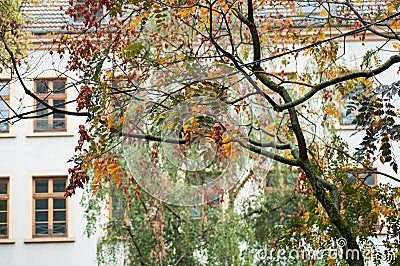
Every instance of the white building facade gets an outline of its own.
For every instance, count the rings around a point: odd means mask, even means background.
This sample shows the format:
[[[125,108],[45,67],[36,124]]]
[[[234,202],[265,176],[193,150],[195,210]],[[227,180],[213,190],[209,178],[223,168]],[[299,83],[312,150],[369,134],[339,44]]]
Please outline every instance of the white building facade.
[[[82,190],[77,190],[77,194],[71,198],[64,198],[65,185],[68,180],[68,161],[72,155],[79,137],[78,130],[80,124],[84,124],[84,118],[54,114],[38,118],[22,120],[12,125],[0,124],[0,265],[9,266],[39,266],[68,265],[85,266],[96,265],[96,238],[89,239],[84,235],[85,225],[84,210],[79,206]],[[69,6],[68,1],[58,0],[60,4],[30,6],[27,10],[34,18],[29,28],[34,34],[32,49],[28,55],[29,68],[21,68],[25,86],[50,104],[61,108],[65,105],[66,110],[75,111],[76,103],[67,104],[67,102],[75,99],[79,89],[68,85],[74,83],[79,78],[64,71],[67,59],[60,60],[59,55],[48,52],[57,48],[52,42],[53,36],[47,36],[48,32],[62,32],[61,26],[71,21],[58,6]],[[13,108],[23,108],[22,113],[44,108],[36,104],[34,99],[27,96],[21,83],[11,78],[10,74],[4,73],[0,77],[0,95],[3,100],[0,104],[0,118],[13,114],[4,102],[5,100]],[[384,41],[377,38],[367,38],[363,42],[351,39],[342,47],[343,58],[350,68],[359,66],[366,52],[382,45]],[[361,134],[352,136],[354,125],[337,125],[337,131],[350,145],[350,150],[354,150],[362,138]],[[390,84],[400,79],[395,66],[375,78],[383,84]],[[378,163],[374,167],[379,171],[397,176],[389,166]],[[378,175],[373,184],[389,182],[398,187],[392,180]],[[289,73],[299,71],[295,67],[288,65],[285,71]],[[297,62],[297,66],[304,66],[308,64],[307,60]],[[391,54],[383,53],[382,60],[385,61]],[[387,236],[383,234],[377,239],[378,243]]]
[[[96,239],[86,237],[84,233],[86,224],[83,210],[80,205],[82,190],[78,190],[76,195],[70,198],[64,198],[65,187],[68,180],[68,161],[72,156],[79,137],[79,125],[84,123],[86,119],[60,114],[52,114],[37,118],[21,120],[14,124],[3,123],[0,127],[0,266],[31,266],[78,265],[85,266],[96,265]],[[26,87],[49,104],[75,112],[76,104],[67,102],[76,99],[78,89],[68,86],[75,77],[64,73],[66,60],[60,60],[59,55],[51,55],[53,36],[45,35],[51,31],[60,31],[61,26],[67,19],[57,4],[42,5],[24,7],[33,19],[29,29],[33,34],[27,60],[29,67],[23,65],[19,70]],[[20,113],[24,113],[43,108],[24,92],[22,84],[7,72],[0,74],[0,94],[2,98],[0,102],[1,119],[8,116],[13,116],[13,112],[8,106]],[[36,114],[45,115],[47,111],[40,111]]]

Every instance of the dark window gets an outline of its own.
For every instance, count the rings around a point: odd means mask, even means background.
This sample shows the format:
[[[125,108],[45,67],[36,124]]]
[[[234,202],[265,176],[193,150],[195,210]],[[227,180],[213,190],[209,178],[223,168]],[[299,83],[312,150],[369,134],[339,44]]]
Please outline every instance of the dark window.
[[[8,206],[9,194],[9,179],[7,178],[0,178],[0,238],[8,238],[9,232],[8,228],[9,228],[8,224],[9,218]]]

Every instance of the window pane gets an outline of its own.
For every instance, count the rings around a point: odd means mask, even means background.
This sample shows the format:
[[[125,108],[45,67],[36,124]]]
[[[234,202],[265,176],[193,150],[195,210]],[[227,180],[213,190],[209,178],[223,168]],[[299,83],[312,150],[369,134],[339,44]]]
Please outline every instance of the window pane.
[[[35,192],[38,193],[47,193],[48,191],[48,180],[35,180]]]
[[[36,123],[36,130],[48,130],[49,126],[48,124],[48,120],[37,120],[35,121]]]
[[[35,227],[35,234],[38,235],[47,235],[48,233],[48,224],[46,223],[44,224],[36,224]]]
[[[42,80],[40,81],[36,81],[36,93],[41,94],[48,93],[48,81],[44,81]]]
[[[61,94],[65,93],[65,82],[61,81],[55,81],[57,82],[53,82],[53,92],[56,94]]]
[[[53,115],[53,119],[54,118],[60,121],[64,121],[65,115],[65,114],[58,113],[54,113]]]
[[[103,14],[103,10],[102,6],[99,6],[97,11],[96,14],[95,14],[98,19],[100,19],[101,18]]]
[[[9,111],[7,110],[0,110],[0,119],[3,119],[8,118]]]
[[[7,236],[7,224],[0,224],[0,236]]]
[[[0,123],[0,132],[8,132],[8,123]]]
[[[53,182],[53,192],[64,192],[66,187],[66,179],[54,179]]]
[[[120,83],[116,80],[113,80],[112,83],[112,88],[117,89],[119,88],[119,84],[117,83]]]
[[[53,216],[53,220],[56,221],[66,221],[66,211],[54,211]]]
[[[0,120],[2,120],[8,118],[9,114],[9,112],[8,108],[4,102],[0,100]],[[0,123],[0,132],[8,132],[8,130],[9,126],[7,122],[2,122],[4,123]]]
[[[119,201],[114,198],[112,200],[112,217],[116,217],[119,213],[121,209],[121,205]]]
[[[54,209],[66,209],[66,199],[54,199],[53,204]]]
[[[53,106],[55,106],[57,108],[61,109],[65,109],[65,100],[54,100],[53,102]],[[56,118],[64,118],[65,116],[65,114],[58,113],[54,113],[53,117]]]
[[[64,130],[66,128],[65,125],[65,121],[63,118],[62,120],[58,119],[56,120],[55,118],[53,121],[53,128],[59,130]]]
[[[7,209],[7,200],[0,200],[0,211],[6,211]]]
[[[343,115],[341,119],[341,124],[345,125],[349,125],[357,123],[356,122],[356,116],[352,113],[351,113],[347,115],[345,114]]]
[[[66,224],[64,223],[55,223],[53,226],[53,233],[56,234],[65,234],[66,232]]]
[[[347,173],[349,183],[351,184],[355,184],[356,182],[355,174],[353,173]]]
[[[7,194],[8,179],[6,179],[2,178],[4,179],[0,179],[0,194]]]
[[[38,222],[44,222],[48,221],[48,212],[46,211],[36,211],[35,214],[35,221]]]
[[[347,114],[348,110],[352,110],[350,106],[347,105],[349,105],[349,101],[347,100],[341,104],[340,109],[341,115],[340,119],[340,123],[344,125],[355,124],[356,122],[356,113],[355,115],[356,110],[352,111],[351,112]]]
[[[365,184],[369,186],[373,186],[375,185],[375,181],[374,176],[373,174],[363,174],[362,178],[365,179]]]
[[[55,107],[56,106],[58,108],[65,108],[65,100],[54,100],[53,102]]]
[[[2,96],[7,95],[9,94],[8,83],[8,82],[1,81],[0,84],[0,95]]]
[[[7,212],[0,212],[0,223],[7,223]]]
[[[7,104],[5,103],[6,102],[0,99],[0,110],[3,111],[2,114],[3,116],[3,114],[8,114],[8,108]],[[4,113],[4,111],[7,111],[7,112]],[[7,116],[8,115],[4,116],[7,117]]]
[[[48,114],[48,110],[44,108],[47,108],[41,103],[37,103],[37,105],[36,110],[40,110],[37,113],[38,116],[43,116],[47,114]],[[41,117],[41,119],[48,119],[45,117]],[[47,99],[46,101],[43,101],[47,103]]]
[[[190,210],[190,217],[193,218],[200,218],[201,216],[201,207],[195,206],[197,207],[192,207]]]
[[[35,200],[35,209],[38,210],[47,210],[48,208],[48,200],[46,199],[43,199],[39,200]]]

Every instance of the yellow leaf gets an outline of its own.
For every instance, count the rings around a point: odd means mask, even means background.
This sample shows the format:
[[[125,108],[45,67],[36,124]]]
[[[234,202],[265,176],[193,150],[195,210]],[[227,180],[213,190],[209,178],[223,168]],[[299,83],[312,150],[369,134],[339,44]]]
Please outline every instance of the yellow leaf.
[[[107,129],[110,130],[112,128],[113,124],[113,116],[111,115],[109,115],[107,121]]]
[[[320,13],[321,16],[328,16],[328,14],[327,10],[323,8]]]
[[[285,150],[284,153],[285,157],[288,158],[293,159],[294,158],[293,155],[292,155],[290,150]]]
[[[199,127],[199,123],[197,121],[199,120],[195,117],[192,117],[189,119],[192,125],[193,130],[197,129]]]
[[[110,171],[110,175],[115,175],[115,173],[120,169],[118,168],[114,168]]]
[[[334,115],[336,114],[336,110],[334,109],[332,104],[328,104],[326,109],[326,113],[329,115]]]
[[[400,51],[400,42],[394,42],[393,45],[394,48]]]
[[[228,136],[226,137],[222,140],[223,145],[224,144],[226,144],[230,142],[231,141],[231,137],[229,136]]]
[[[164,64],[168,62],[168,59],[172,57],[172,55],[168,54],[170,55],[165,55],[167,56],[163,57],[156,61],[156,63],[160,65]]]
[[[189,119],[192,124],[192,125],[196,123],[197,123],[198,119],[196,117],[192,117]]]
[[[142,18],[146,18],[147,19],[149,15],[149,11],[147,11],[145,12],[139,16],[134,18],[130,23],[130,25],[126,28],[128,29],[132,29],[136,28],[136,26],[144,19]]]
[[[94,181],[92,182],[96,183],[101,181],[101,173],[100,172],[96,172],[94,176]]]
[[[180,11],[175,14],[181,18],[187,17],[187,16],[191,14],[191,9],[189,8],[185,8]]]
[[[321,30],[318,35],[319,40],[320,39],[324,39],[325,37],[325,32],[322,30]]]
[[[107,164],[107,169],[109,169],[117,167],[119,164],[109,164],[108,166]]]
[[[230,142],[225,145],[225,150],[227,155],[231,155],[232,151],[232,142]]]
[[[309,220],[310,212],[306,211],[308,212],[303,213],[305,214],[303,215],[306,222]]]
[[[204,134],[204,137],[213,137],[213,135],[212,131],[208,131],[208,132]]]

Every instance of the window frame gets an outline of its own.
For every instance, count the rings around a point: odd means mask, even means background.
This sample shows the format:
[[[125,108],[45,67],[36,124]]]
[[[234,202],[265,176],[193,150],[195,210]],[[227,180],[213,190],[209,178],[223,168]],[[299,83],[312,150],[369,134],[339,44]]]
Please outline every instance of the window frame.
[[[189,216],[191,220],[200,220],[204,222],[208,214],[208,209],[211,208],[219,208],[219,209],[221,213],[221,218],[225,217],[224,216],[224,206],[222,201],[221,203],[221,198],[227,197],[226,193],[222,195],[217,193],[212,193],[214,194],[207,195],[203,193],[202,196],[202,204],[193,206],[192,205],[189,209]],[[213,181],[215,181],[211,178],[206,178],[204,185],[208,188],[212,188]]]
[[[318,20],[325,19],[332,15],[336,16],[337,14],[337,8],[336,3],[332,3],[327,1],[321,1],[321,2],[316,0],[312,1],[307,0],[307,1],[302,0],[304,1],[294,1],[294,3],[296,11],[300,13],[301,17],[301,19],[308,20]],[[326,10],[327,14],[320,14],[324,11],[322,10]],[[330,10],[330,15],[329,13]]]
[[[7,180],[7,193],[5,194],[0,194],[0,200],[5,200],[7,201],[6,206],[7,219],[6,222],[6,235],[0,235],[0,240],[6,240],[10,239],[10,214],[11,216],[10,209],[10,177],[6,176],[0,176],[0,180]],[[0,211],[3,212],[5,211]]]
[[[97,20],[104,20],[106,14],[105,9],[103,5],[98,5],[101,12],[100,11],[101,16],[97,16],[98,11],[95,13],[92,12],[91,14],[92,16],[90,17],[96,17]],[[75,16],[71,19],[73,20],[73,24],[83,25],[83,23],[85,19],[83,15],[83,14],[78,15],[78,11],[75,11]],[[74,0],[72,8],[78,4],[82,4],[84,8],[87,7],[85,1],[86,0]]]
[[[66,88],[67,81],[66,78],[36,78],[34,81],[34,91],[36,96],[40,98],[40,100],[47,100],[48,105],[53,106],[54,100],[64,100],[64,108],[58,108],[66,110],[67,93]],[[33,133],[56,132],[66,132],[68,127],[67,122],[67,117],[64,113],[64,129],[54,129],[54,125],[53,123],[55,114],[51,114],[43,117],[48,120],[48,125],[47,129],[43,130],[41,129],[37,129],[37,121],[46,120],[42,118],[34,118],[33,121],[34,125],[33,126]],[[64,82],[64,93],[60,94],[54,94],[54,82]],[[44,81],[49,83],[47,84],[49,92],[45,93],[37,93],[37,84]],[[37,110],[39,104],[35,99],[34,109]],[[61,118],[56,118],[56,120],[61,120]],[[52,128],[48,127],[52,124]]]
[[[376,169],[374,169],[371,171],[367,169],[358,168],[354,168],[347,171],[346,172],[347,176],[347,180],[350,184],[354,185],[357,184],[356,182],[352,183],[349,178],[349,174],[357,174],[357,176],[355,176],[354,181],[356,181],[356,177],[358,179],[360,179],[359,175],[369,174],[369,176],[368,177],[364,179],[363,185],[365,185],[372,188],[378,185],[378,175],[379,174],[375,173]],[[370,185],[366,183],[369,177],[372,176],[374,181],[373,185]],[[373,172],[370,174],[368,173]]]
[[[0,101],[3,101],[7,103],[9,107],[10,105],[10,88],[9,83],[10,85],[10,80],[4,79],[0,79],[0,83],[6,83],[6,85],[8,89],[8,93],[6,95],[2,95],[0,92]],[[10,125],[11,124],[7,123],[7,130],[5,131],[1,131],[0,129],[0,134],[9,134],[10,132]],[[7,109],[8,113],[7,118],[11,117],[10,116],[10,108],[8,107]],[[1,91],[3,87],[1,87],[0,89]],[[4,111],[5,110],[0,110],[0,111]],[[3,118],[1,117],[0,117],[1,120]]]
[[[54,192],[53,181],[56,179],[64,179],[67,184],[67,176],[33,176],[32,181],[32,238],[36,239],[47,238],[69,238],[69,206],[68,199],[64,197],[64,192]],[[47,211],[48,215],[47,219],[48,229],[48,234],[35,234],[36,220],[36,208],[35,204],[37,199],[48,199],[48,206]],[[65,199],[65,209],[56,209],[56,211],[63,210],[65,211],[65,234],[53,234],[54,226],[54,199]],[[48,180],[48,191],[45,193],[36,193],[35,180]]]
[[[349,109],[348,106],[348,99],[342,99],[339,103],[339,107],[340,115],[339,122],[340,126],[356,126],[356,118],[358,113],[358,109],[356,109],[352,111],[350,109],[350,113],[348,115],[347,113]],[[353,120],[349,123],[344,123],[343,120],[345,119],[351,119]]]

